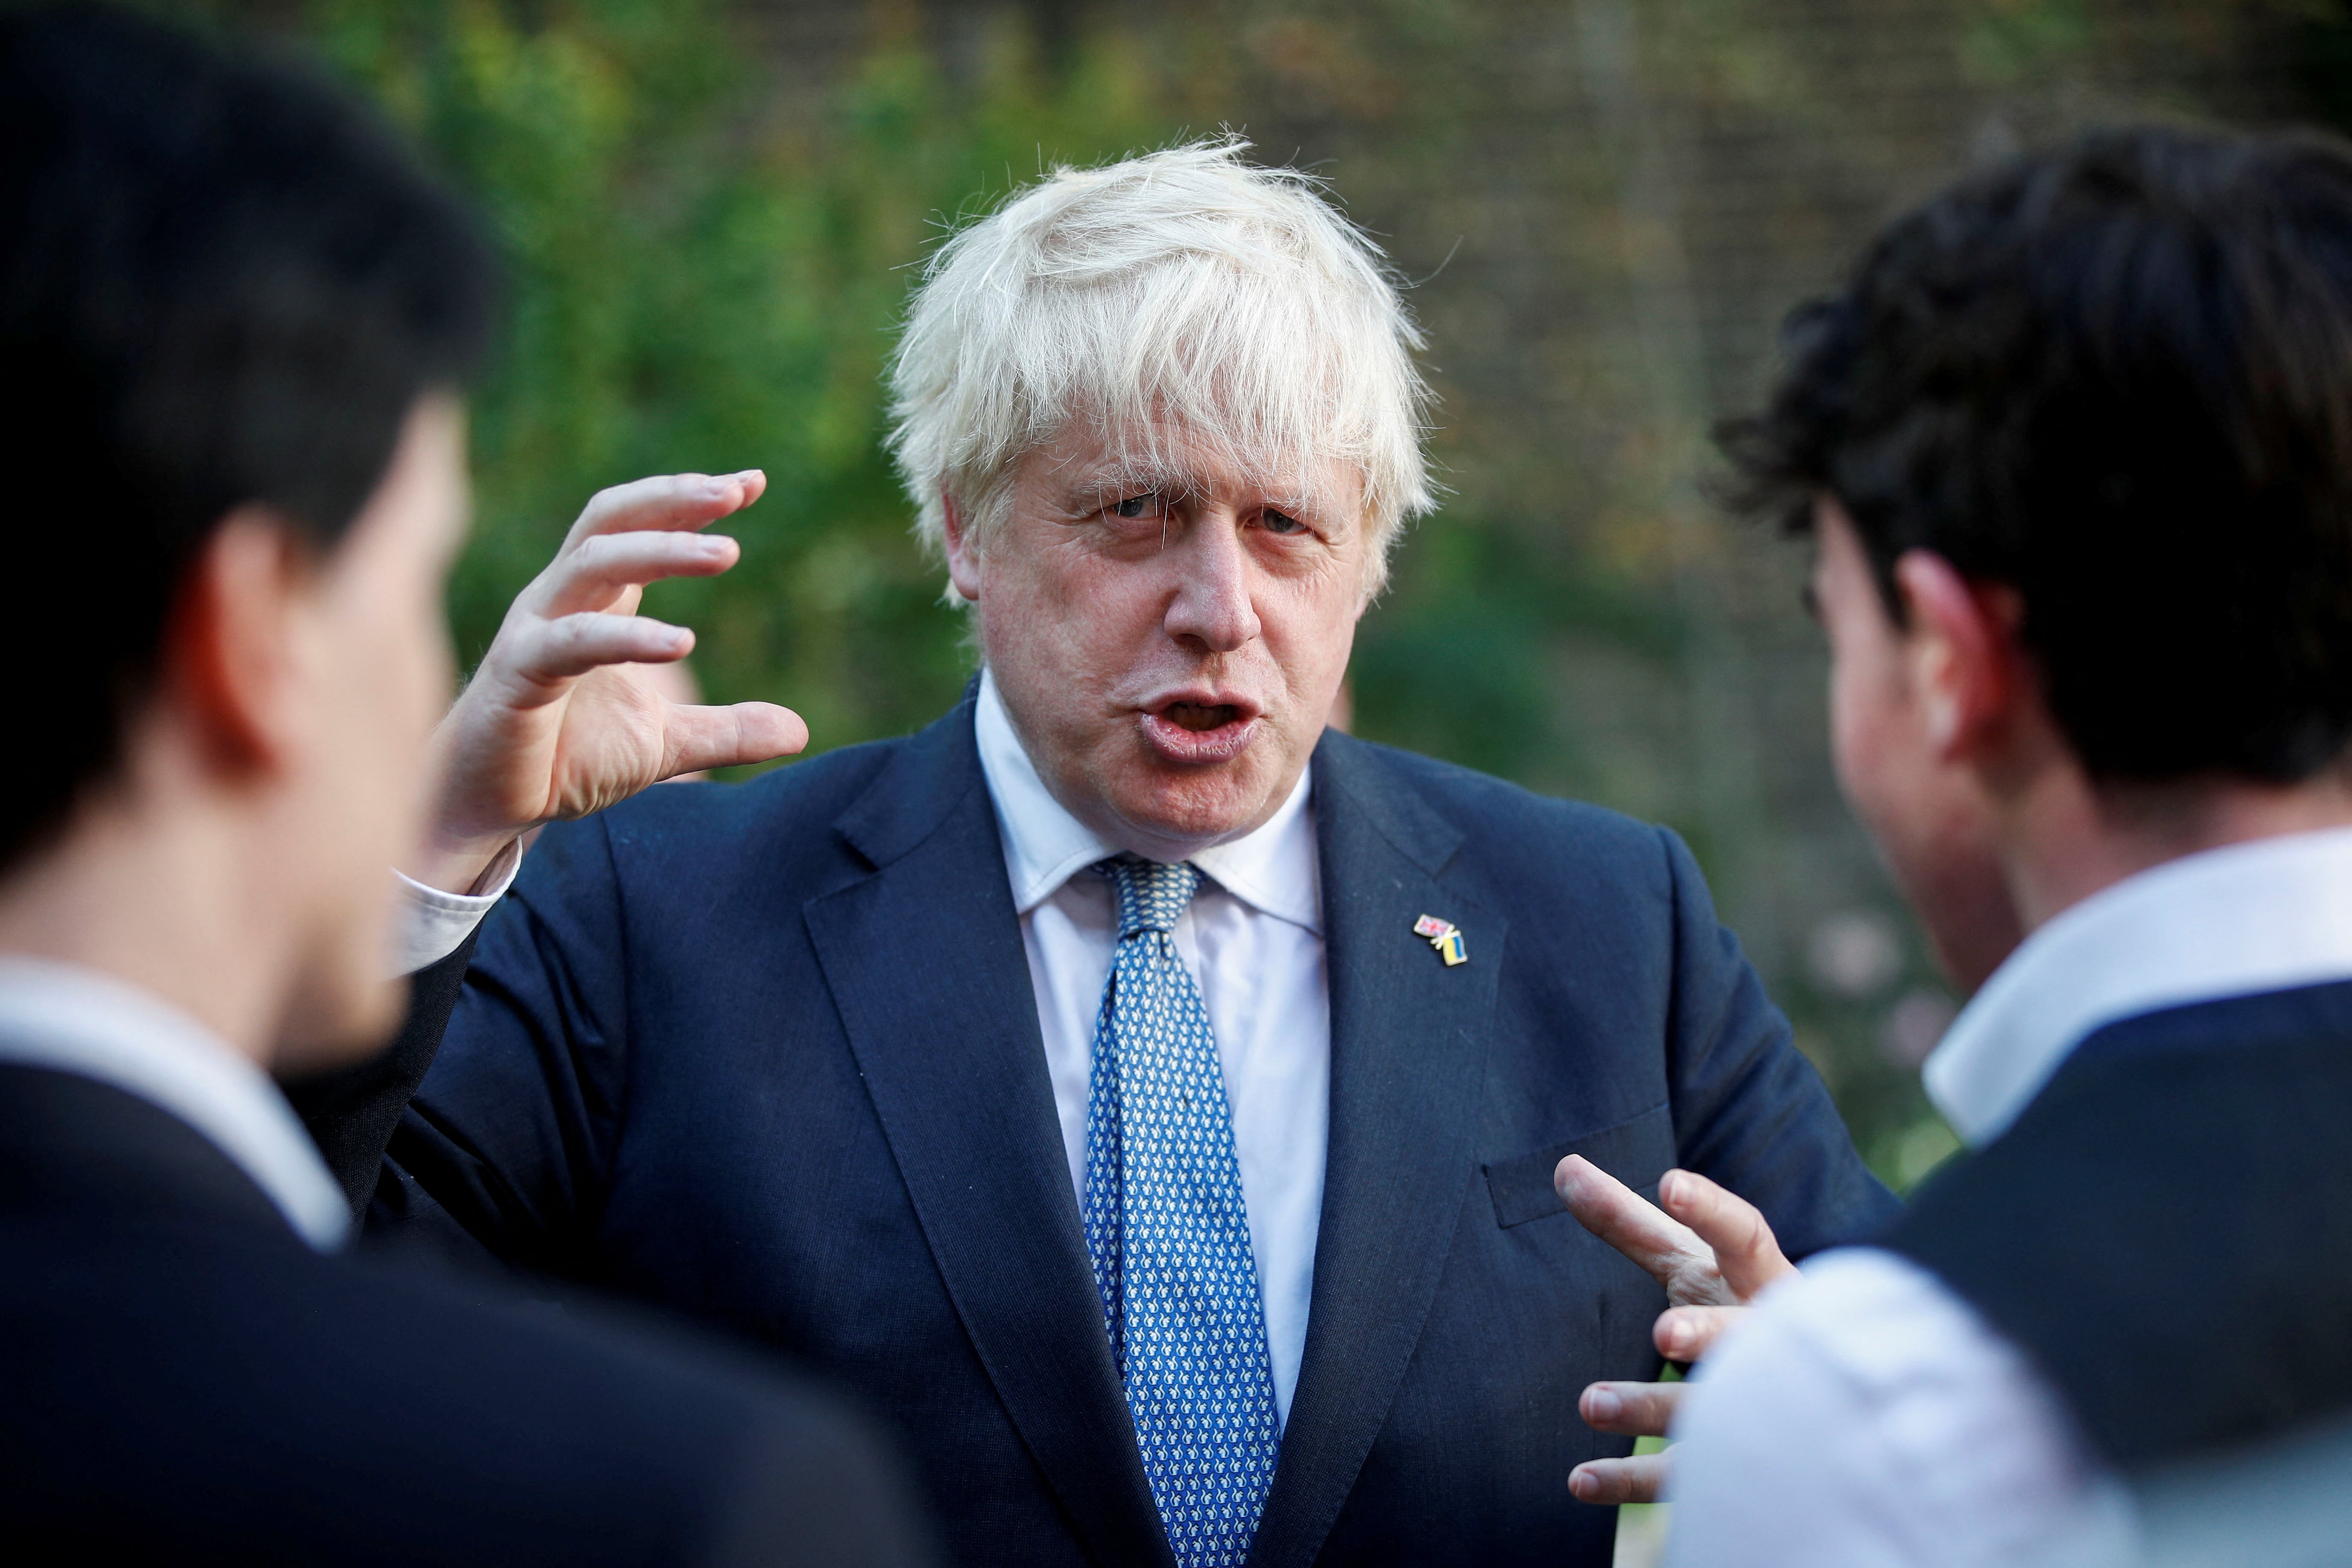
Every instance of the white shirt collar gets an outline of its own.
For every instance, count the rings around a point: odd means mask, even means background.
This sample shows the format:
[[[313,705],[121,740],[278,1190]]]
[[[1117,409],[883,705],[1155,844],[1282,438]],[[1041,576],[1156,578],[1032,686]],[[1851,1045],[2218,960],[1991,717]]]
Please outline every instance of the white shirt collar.
[[[146,1100],[187,1123],[218,1147],[273,1201],[294,1230],[315,1249],[327,1252],[342,1245],[352,1222],[348,1202],[283,1095],[260,1068],[190,1016],[147,993],[79,965],[0,954],[0,1061],[68,1072],[100,1081]]]
[[[1105,843],[1052,796],[1018,737],[992,675],[983,670],[974,722],[981,764],[996,812],[1016,910],[1025,916],[1080,870],[1120,851]],[[1191,861],[1222,888],[1258,910],[1320,934],[1319,864],[1308,804],[1312,769],[1308,767],[1276,815],[1248,835],[1199,852]]]
[[[1924,1066],[1928,1096],[1964,1140],[1980,1146],[2004,1132],[2079,1043],[2104,1025],[2172,1006],[2352,978],[2352,828],[2336,828],[2262,839],[2187,856],[2138,873],[2067,909],[2028,937],[1970,1001]]]

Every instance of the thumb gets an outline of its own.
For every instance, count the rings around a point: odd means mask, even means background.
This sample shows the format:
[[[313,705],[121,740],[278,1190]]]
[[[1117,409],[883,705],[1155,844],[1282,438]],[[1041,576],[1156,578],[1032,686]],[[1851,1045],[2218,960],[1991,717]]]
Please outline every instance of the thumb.
[[[801,752],[809,739],[805,723],[792,710],[771,703],[748,702],[727,706],[670,705],[666,713],[665,736],[667,750],[662,776],[765,762]]]

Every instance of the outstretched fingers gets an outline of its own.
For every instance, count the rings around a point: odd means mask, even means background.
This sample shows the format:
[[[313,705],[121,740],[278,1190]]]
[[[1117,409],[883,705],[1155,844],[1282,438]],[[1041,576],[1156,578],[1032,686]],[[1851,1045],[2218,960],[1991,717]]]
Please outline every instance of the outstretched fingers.
[[[1575,1468],[1568,1480],[1571,1494],[1583,1503],[1601,1505],[1651,1503],[1659,1500],[1667,1478],[1670,1456],[1662,1454],[1589,1461]]]
[[[1588,1386],[1580,1399],[1580,1415],[1593,1429],[1620,1435],[1664,1436],[1678,1404],[1688,1385],[1681,1383],[1600,1382]]]
[[[1713,1250],[1717,1270],[1738,1301],[1749,1300],[1775,1280],[1794,1270],[1759,1210],[1707,1178],[1687,1170],[1669,1171],[1660,1182],[1660,1202],[1668,1215],[1684,1225]]]
[[[695,645],[692,631],[635,615],[580,613],[531,624],[519,631],[503,671],[513,679],[518,706],[529,707],[558,698],[572,679],[607,666],[632,663],[667,663],[687,656]]]
[[[1670,1361],[1687,1364],[1703,1359],[1731,1327],[1741,1321],[1748,1309],[1742,1306],[1683,1305],[1671,1308],[1661,1315],[1654,1326],[1654,1342],[1662,1355]]]
[[[559,554],[530,590],[536,613],[550,618],[587,610],[609,610],[630,589],[667,578],[719,575],[732,567],[741,556],[740,543],[724,535],[641,530],[589,536]]]
[[[607,489],[593,497],[566,537],[566,550],[594,535],[646,530],[694,531],[753,503],[764,491],[766,480],[761,470],[751,469],[726,476],[686,474],[650,477]]]
[[[672,705],[667,711],[665,731],[667,746],[663,776],[760,763],[799,752],[808,742],[806,724],[793,710],[770,703],[747,702],[728,706]]]
[[[1687,1275],[1693,1258],[1705,1253],[1705,1245],[1696,1233],[1580,1155],[1569,1155],[1555,1169],[1555,1187],[1563,1203],[1587,1229],[1612,1247],[1670,1289]]]

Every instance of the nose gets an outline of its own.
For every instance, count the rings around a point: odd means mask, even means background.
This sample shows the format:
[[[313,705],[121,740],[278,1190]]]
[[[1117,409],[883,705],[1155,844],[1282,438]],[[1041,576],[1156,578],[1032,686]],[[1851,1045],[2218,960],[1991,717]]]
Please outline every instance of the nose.
[[[1251,565],[1236,517],[1213,512],[1196,519],[1181,543],[1171,550],[1180,578],[1164,620],[1164,630],[1181,644],[1207,653],[1234,652],[1258,637],[1261,629],[1252,594]]]

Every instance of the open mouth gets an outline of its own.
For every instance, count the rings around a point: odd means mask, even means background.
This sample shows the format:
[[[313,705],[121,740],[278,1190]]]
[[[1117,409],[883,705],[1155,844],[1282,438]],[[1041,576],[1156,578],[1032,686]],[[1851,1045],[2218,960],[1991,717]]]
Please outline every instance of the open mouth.
[[[1185,701],[1169,703],[1160,713],[1171,722],[1192,733],[1207,733],[1233,722],[1240,717],[1240,710],[1234,704],[1206,704]]]
[[[1227,762],[1242,753],[1255,738],[1259,714],[1244,705],[1180,698],[1141,713],[1141,725],[1147,742],[1163,759],[1176,763],[1208,764]]]

